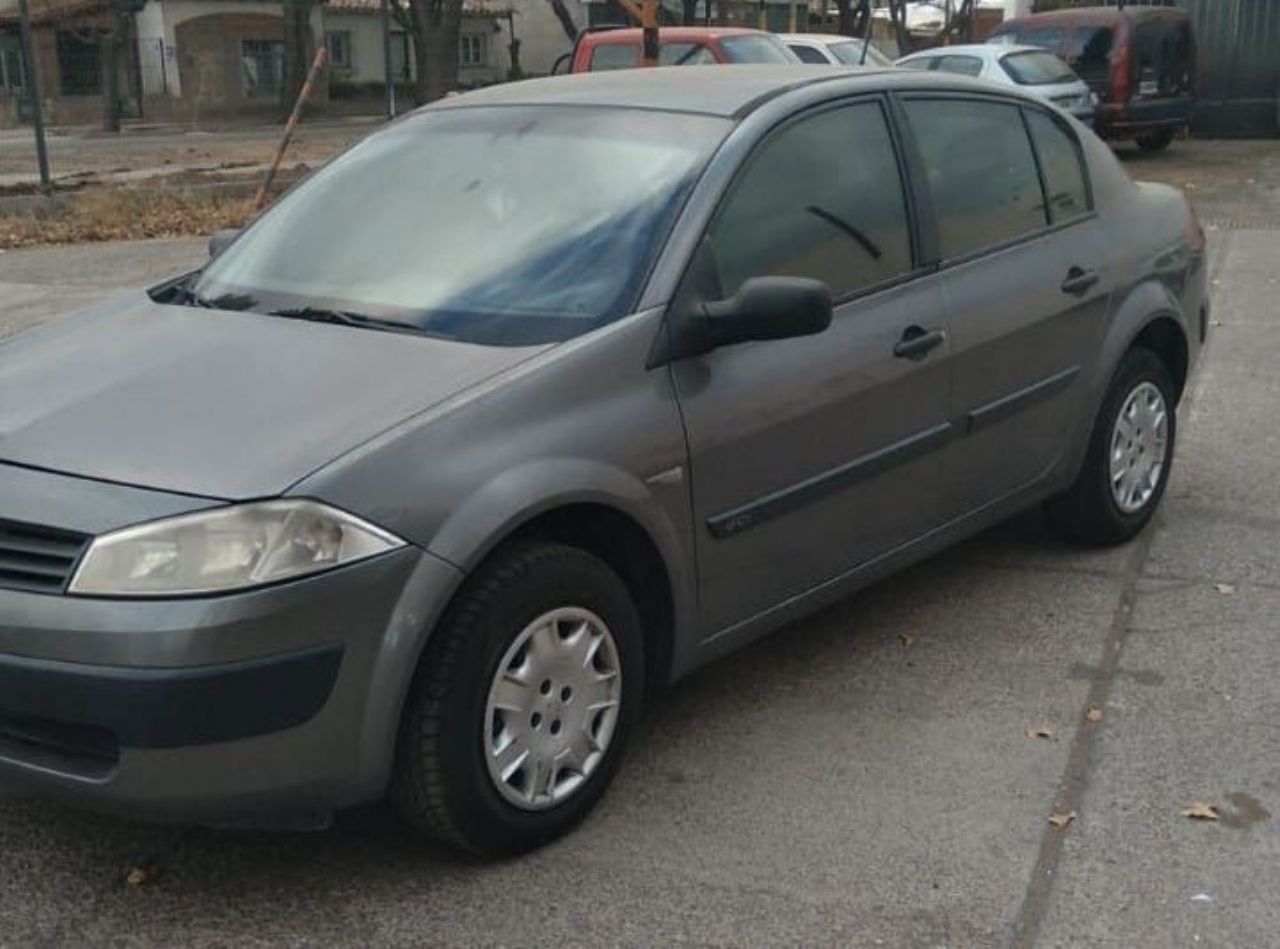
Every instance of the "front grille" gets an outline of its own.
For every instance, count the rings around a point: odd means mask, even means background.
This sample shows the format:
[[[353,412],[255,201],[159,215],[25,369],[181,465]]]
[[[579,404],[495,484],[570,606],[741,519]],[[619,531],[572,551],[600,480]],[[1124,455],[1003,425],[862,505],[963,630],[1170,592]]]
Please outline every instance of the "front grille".
[[[46,593],[59,593],[64,590],[77,560],[91,539],[81,534],[40,526],[0,520],[0,588]]]

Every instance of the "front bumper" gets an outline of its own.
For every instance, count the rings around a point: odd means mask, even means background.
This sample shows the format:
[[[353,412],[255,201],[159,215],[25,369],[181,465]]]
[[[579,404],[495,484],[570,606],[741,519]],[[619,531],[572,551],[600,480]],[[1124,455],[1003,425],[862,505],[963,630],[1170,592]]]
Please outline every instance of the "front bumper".
[[[90,807],[154,819],[268,823],[305,811],[325,811],[374,799],[382,793],[389,776],[400,708],[426,635],[459,580],[458,570],[412,546],[307,579],[219,597],[163,600],[111,600],[0,590],[0,781],[16,780]]]

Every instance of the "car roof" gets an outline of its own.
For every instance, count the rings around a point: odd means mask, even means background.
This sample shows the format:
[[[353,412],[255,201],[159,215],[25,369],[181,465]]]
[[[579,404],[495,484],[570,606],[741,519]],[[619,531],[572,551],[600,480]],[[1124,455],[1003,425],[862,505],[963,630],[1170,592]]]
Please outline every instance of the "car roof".
[[[981,43],[983,44],[962,44],[935,47],[917,52],[902,57],[897,61],[935,56],[954,55],[968,55],[992,59],[1001,58],[1010,54],[1032,52],[1052,52],[1044,47],[1030,44]]]
[[[862,37],[852,37],[841,34],[811,33],[788,33],[778,35],[784,42],[791,41],[803,41],[827,46],[845,42],[863,43]]]
[[[665,26],[660,29],[660,40],[664,42],[684,42],[734,36],[760,34],[766,32],[756,29],[741,27],[729,27]],[[581,42],[596,44],[622,44],[639,43],[644,30],[637,27],[620,27],[594,30],[583,35]]]
[[[997,27],[996,32],[1002,32],[1020,25],[1060,25],[1069,26],[1112,25],[1124,19],[1133,21],[1166,18],[1188,19],[1188,14],[1177,7],[1126,6],[1122,8],[1097,6],[1072,8],[1027,15],[1006,21]]]
[[[579,73],[499,84],[436,101],[425,110],[474,107],[563,105],[584,107],[627,108],[703,114],[734,118],[746,115],[762,103],[794,90],[824,82],[840,82],[840,94],[855,94],[889,89],[946,89],[990,93],[997,90],[991,84],[948,73],[943,74],[885,67],[852,68],[845,66],[809,64],[772,64],[764,65],[712,65],[659,67]]]

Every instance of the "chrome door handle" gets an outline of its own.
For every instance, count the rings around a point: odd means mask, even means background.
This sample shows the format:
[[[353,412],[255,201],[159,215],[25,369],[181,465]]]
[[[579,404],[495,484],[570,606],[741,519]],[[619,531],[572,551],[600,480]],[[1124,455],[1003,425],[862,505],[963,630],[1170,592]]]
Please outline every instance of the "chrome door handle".
[[[1061,285],[1062,292],[1074,295],[1080,295],[1087,291],[1099,281],[1099,274],[1093,270],[1086,270],[1077,266],[1072,266]]]
[[[941,329],[927,330],[917,325],[911,325],[904,331],[901,339],[893,348],[894,357],[918,361],[922,359],[931,351],[945,341],[945,330]]]

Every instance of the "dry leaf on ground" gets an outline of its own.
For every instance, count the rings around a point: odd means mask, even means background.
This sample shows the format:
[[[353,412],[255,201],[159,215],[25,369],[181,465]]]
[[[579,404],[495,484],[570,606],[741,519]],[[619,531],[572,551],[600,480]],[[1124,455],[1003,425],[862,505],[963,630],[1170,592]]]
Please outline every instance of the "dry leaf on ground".
[[[1215,805],[1203,802],[1196,801],[1189,807],[1182,811],[1184,817],[1197,820],[1218,821],[1221,817],[1221,809]]]
[[[1050,740],[1053,739],[1055,734],[1053,729],[1045,724],[1038,726],[1030,726],[1025,730],[1026,737]]]
[[[140,887],[154,881],[158,875],[157,868],[153,865],[138,865],[131,868],[126,877],[126,883],[132,887]]]
[[[1214,588],[1219,594],[1228,595],[1235,593],[1237,587],[1233,584],[1221,582],[1215,584]]]
[[[1048,819],[1049,823],[1056,828],[1064,828],[1073,821],[1078,815],[1075,810],[1065,813],[1059,813],[1051,815]]]
[[[912,647],[916,644],[918,637],[912,634],[906,633],[899,633],[898,637],[903,647],[908,649]]]
[[[1102,720],[1103,716],[1102,710],[1096,706],[1092,706],[1085,712],[1085,719],[1089,722],[1096,723]]]

